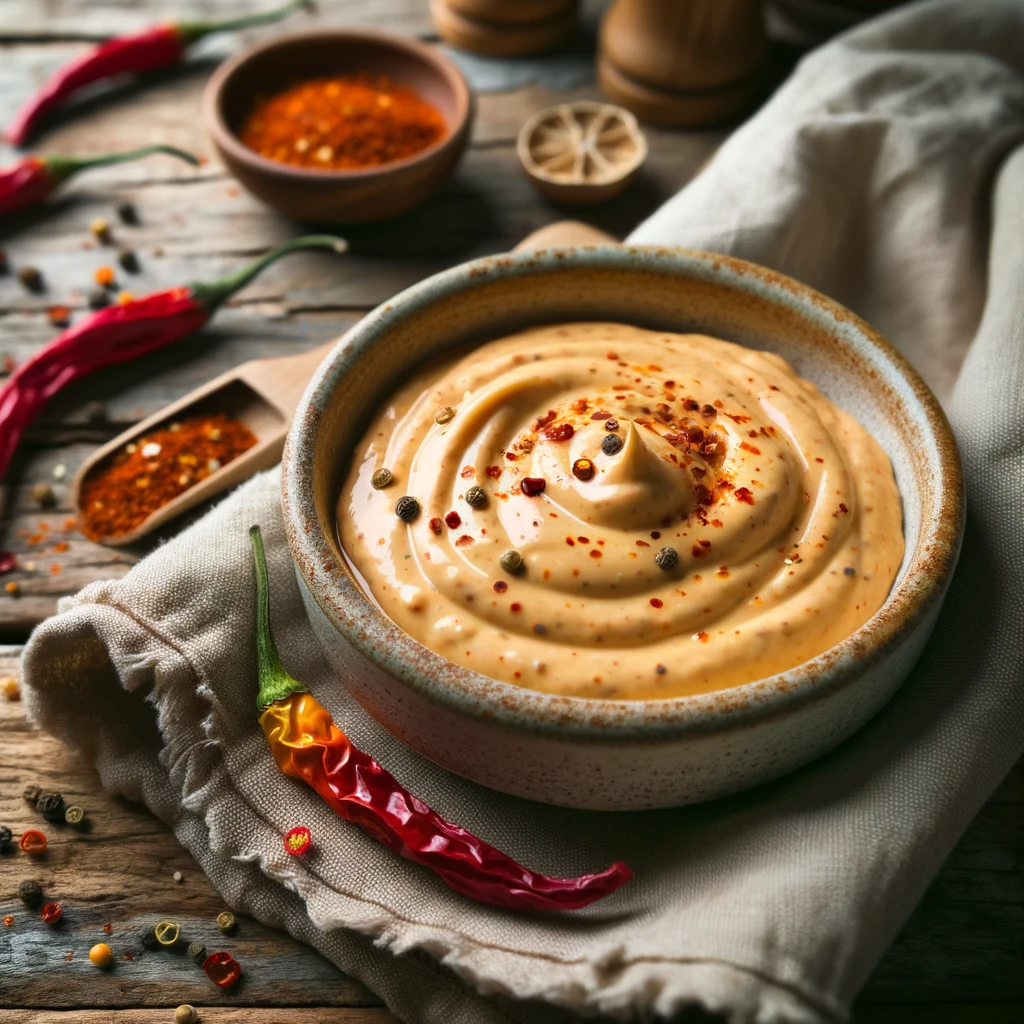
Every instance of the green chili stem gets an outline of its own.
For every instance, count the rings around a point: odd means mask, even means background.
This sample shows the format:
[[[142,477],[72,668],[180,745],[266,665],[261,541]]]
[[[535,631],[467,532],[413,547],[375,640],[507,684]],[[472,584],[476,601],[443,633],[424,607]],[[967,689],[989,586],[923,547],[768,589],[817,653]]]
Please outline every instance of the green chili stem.
[[[345,252],[348,247],[347,242],[339,237],[328,235],[309,235],[284,243],[273,248],[235,273],[209,282],[192,283],[189,287],[194,298],[205,306],[211,313],[233,294],[251,281],[264,269],[282,256],[295,251],[314,248],[327,248],[339,253]]]
[[[293,1],[267,11],[216,22],[180,22],[175,26],[179,34],[190,44],[213,32],[231,31],[275,22],[302,8],[310,8],[314,6],[313,0],[291,0]]]
[[[254,556],[257,590],[257,602],[256,631],[259,689],[257,700],[258,710],[262,711],[276,701],[296,692],[305,692],[309,689],[289,675],[281,663],[271,631],[269,609],[269,588],[267,566],[260,528],[255,524],[249,531]]]
[[[70,157],[66,156],[40,156],[45,164],[48,172],[55,183],[59,183],[81,170],[89,168],[132,161],[156,154],[164,154],[176,157],[194,166],[199,166],[200,160],[190,153],[173,146],[157,144],[131,150],[97,156]]]

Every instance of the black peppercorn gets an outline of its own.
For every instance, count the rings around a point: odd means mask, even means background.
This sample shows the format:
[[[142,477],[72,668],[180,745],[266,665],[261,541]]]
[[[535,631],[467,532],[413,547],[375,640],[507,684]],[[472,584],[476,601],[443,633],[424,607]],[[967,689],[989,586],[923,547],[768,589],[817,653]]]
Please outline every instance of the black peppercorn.
[[[383,489],[390,485],[394,479],[392,471],[385,467],[383,467],[374,473],[371,479],[371,483],[374,489]]]
[[[30,908],[36,908],[42,900],[43,893],[41,886],[37,880],[25,880],[19,883],[18,892],[19,897],[26,906]]]
[[[30,785],[25,788],[23,792],[23,798],[27,801],[33,804],[38,803],[39,799],[42,797],[43,793],[40,787]]]
[[[678,563],[678,553],[673,547],[663,547],[655,556],[655,564],[662,570],[668,572],[674,570]]]
[[[136,208],[131,202],[121,202],[116,209],[121,222],[127,225],[134,225],[138,223],[138,217]]]
[[[43,816],[47,820],[55,823],[63,820],[64,816],[65,806],[63,798],[60,794],[53,793],[43,796],[37,803],[37,809]]]
[[[156,950],[161,948],[161,944],[155,934],[154,929],[152,927],[143,930],[140,936],[140,943],[145,950]]]
[[[206,946],[199,942],[192,942],[188,947],[187,952],[188,956],[195,962],[201,965],[206,958],[207,953]]]
[[[604,454],[611,456],[617,454],[622,448],[624,443],[621,437],[616,434],[607,434],[603,439],[601,447]]]
[[[466,491],[465,500],[472,508],[481,508],[487,504],[487,495],[483,488],[479,486],[473,486]]]
[[[420,511],[420,505],[417,499],[408,495],[406,495],[398,499],[395,506],[395,513],[403,522],[411,522],[417,517]]]
[[[13,838],[13,834],[10,828],[6,826],[0,825],[0,852],[5,851],[10,844]]]
[[[137,273],[139,269],[138,259],[135,252],[129,249],[119,251],[117,259],[120,265],[125,271],[132,273]]]
[[[91,290],[88,294],[87,301],[90,309],[95,310],[103,309],[110,305],[110,297],[106,290],[101,288]]]
[[[18,270],[18,278],[22,285],[29,291],[37,293],[43,291],[43,278],[41,272],[36,268],[32,266],[24,266]]]

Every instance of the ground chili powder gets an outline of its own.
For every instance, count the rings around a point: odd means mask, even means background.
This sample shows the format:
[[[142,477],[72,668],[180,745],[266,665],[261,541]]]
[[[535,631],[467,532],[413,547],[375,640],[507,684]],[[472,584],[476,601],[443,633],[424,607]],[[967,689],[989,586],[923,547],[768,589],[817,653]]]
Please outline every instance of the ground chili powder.
[[[392,83],[388,78],[359,74],[312,79],[295,85],[273,97],[260,99],[240,130],[241,142],[261,155],[274,161],[323,170],[356,169],[384,164],[408,158],[436,142],[445,133],[445,122],[439,111],[409,87]]]
[[[152,513],[257,443],[257,437],[243,424],[218,413],[210,415],[183,419],[148,433],[107,458],[91,471],[82,483],[80,495],[81,518],[80,529],[85,536],[95,540],[121,535],[135,529]]]

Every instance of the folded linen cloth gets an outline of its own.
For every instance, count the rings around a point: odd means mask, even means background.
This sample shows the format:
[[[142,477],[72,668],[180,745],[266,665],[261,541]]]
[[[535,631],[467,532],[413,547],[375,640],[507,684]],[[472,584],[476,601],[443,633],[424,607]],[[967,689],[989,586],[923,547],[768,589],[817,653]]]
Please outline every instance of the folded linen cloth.
[[[232,906],[287,929],[377,991],[403,1020],[428,1024],[540,1022],[563,1019],[556,1006],[635,1019],[699,1005],[737,1022],[829,1022],[845,1020],[850,1002],[965,826],[1024,748],[1023,527],[1018,512],[1024,492],[1024,5],[1017,0],[933,0],[868,24],[810,56],[765,108],[731,138],[699,178],[638,230],[631,241],[718,249],[778,268],[840,299],[885,332],[915,363],[944,400],[965,457],[970,512],[963,557],[934,638],[910,679],[866,729],[811,766],[748,793],[700,807],[631,814],[595,814],[550,808],[487,791],[423,761],[369,719],[328,672],[312,638],[284,540],[275,473],[254,480],[118,582],[91,584],[36,631],[24,655],[29,710],[54,735],[93,752],[104,786],[146,803],[174,829]],[[624,858],[637,880],[613,897],[574,915],[518,916],[470,903],[334,816],[311,791],[277,771],[256,725],[252,581],[247,528],[259,522],[269,548],[274,625],[285,664],[311,687],[353,739],[437,809],[538,870],[570,876]],[[312,826],[321,853],[307,864],[286,857],[279,837],[298,821]]]

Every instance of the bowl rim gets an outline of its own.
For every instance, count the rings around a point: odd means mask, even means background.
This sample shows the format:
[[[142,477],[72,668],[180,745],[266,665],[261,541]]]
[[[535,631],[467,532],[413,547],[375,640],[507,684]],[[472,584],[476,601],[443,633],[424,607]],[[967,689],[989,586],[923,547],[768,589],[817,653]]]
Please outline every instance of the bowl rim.
[[[471,120],[473,105],[471,88],[458,66],[437,47],[416,39],[379,30],[359,29],[318,28],[279,35],[249,47],[222,63],[209,79],[203,93],[201,108],[206,128],[217,148],[264,174],[312,183],[333,183],[356,182],[402,172],[428,162],[458,142]],[[221,99],[229,80],[242,68],[255,58],[275,49],[296,44],[318,42],[332,38],[358,44],[372,44],[402,52],[433,68],[445,81],[455,99],[456,117],[441,138],[424,149],[406,158],[365,168],[333,169],[306,168],[271,160],[245,145],[227,123],[222,110]]]
[[[299,403],[287,437],[282,460],[282,504],[287,541],[301,582],[342,638],[373,663],[430,702],[465,716],[513,729],[580,742],[678,741],[681,737],[728,731],[784,716],[850,685],[909,638],[944,596],[959,553],[966,513],[960,455],[946,415],[925,382],[890,342],[845,307],[796,280],[759,265],[722,254],[664,246],[583,245],[487,257],[462,264],[423,280],[382,304],[342,336],[316,372]],[[560,696],[492,679],[432,652],[381,612],[334,556],[313,500],[317,430],[341,376],[398,320],[497,276],[568,271],[578,266],[617,270],[637,269],[638,260],[642,270],[709,279],[781,304],[830,332],[866,370],[884,370],[884,380],[905,385],[904,400],[915,399],[924,417],[922,427],[934,448],[936,513],[923,523],[908,567],[877,612],[852,634],[812,659],[786,671],[725,690],[651,700],[614,700]]]

